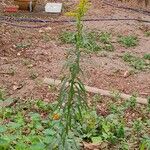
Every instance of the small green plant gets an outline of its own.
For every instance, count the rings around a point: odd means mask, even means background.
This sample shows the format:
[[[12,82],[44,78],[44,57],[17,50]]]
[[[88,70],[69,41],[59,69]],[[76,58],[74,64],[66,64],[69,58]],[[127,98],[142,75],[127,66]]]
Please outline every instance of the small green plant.
[[[38,77],[38,73],[37,73],[33,71],[32,72],[31,70],[30,75],[29,77],[33,80],[37,78]]]
[[[142,121],[139,119],[137,121],[136,119],[133,123],[133,127],[134,129],[138,134],[142,131],[143,127]]]
[[[140,150],[149,150],[150,148],[150,137],[147,135],[143,137],[142,140],[140,147]]]
[[[135,56],[130,53],[126,53],[123,55],[123,59],[126,63],[127,62],[133,67],[138,70],[140,70],[149,69],[150,65],[150,63],[147,63],[145,60],[145,59],[138,57]]]
[[[6,73],[12,76],[14,76],[16,72],[15,68],[9,68],[8,72]]]
[[[14,46],[18,49],[23,49],[28,48],[32,45],[31,44],[30,42],[20,42],[22,43],[18,43]]]
[[[135,107],[137,103],[136,96],[132,95],[134,96],[131,96],[128,102],[128,107],[131,107],[132,109],[135,108]]]
[[[69,75],[65,76],[62,82],[62,86],[60,92],[60,94],[58,100],[58,104],[56,108],[55,107],[55,112],[60,111],[62,112],[62,117],[60,121],[60,123],[62,127],[62,131],[60,131],[60,135],[61,139],[60,145],[62,145],[62,149],[68,149],[67,144],[66,146],[70,134],[73,129],[74,131],[74,124],[77,123],[77,115],[81,120],[83,116],[82,114],[82,110],[87,110],[86,94],[85,90],[84,85],[79,78],[79,74],[83,72],[82,71],[80,67],[80,62],[81,52],[82,52],[81,48],[83,45],[82,40],[83,42],[83,30],[82,19],[87,11],[89,6],[89,4],[88,0],[80,0],[78,5],[76,9],[72,12],[67,13],[67,15],[74,17],[76,20],[76,31],[74,35],[73,36],[75,41],[74,42],[75,49],[71,50],[68,56],[68,59],[72,58],[70,62],[69,60],[65,68],[69,70]],[[65,34],[65,39],[64,41],[68,40],[72,42],[72,38],[68,38],[68,34]]]
[[[28,67],[29,68],[33,67],[31,60],[26,59],[25,58],[22,62],[23,65]]]
[[[114,46],[110,43],[106,44],[101,48],[106,51],[111,51],[109,52],[114,51]]]
[[[142,58],[149,60],[150,60],[150,54],[144,54],[144,57]]]
[[[70,44],[74,44],[75,42],[75,32],[71,32],[65,31],[60,34],[60,39],[63,43]]]
[[[84,34],[83,34],[80,45],[80,48],[85,49],[85,52],[96,52],[101,50],[101,48],[97,43],[95,40],[95,38],[92,34],[94,33],[88,33],[88,35]],[[64,32],[60,35],[60,39],[63,43],[70,44],[75,44],[76,42],[76,33],[74,32],[70,32],[66,31],[68,32]]]
[[[4,101],[5,99],[5,93],[4,89],[0,88],[0,101]]]
[[[48,42],[52,40],[50,36],[46,33],[45,32],[42,36],[44,42]]]
[[[110,44],[111,38],[111,34],[107,32],[101,32],[99,36],[100,41],[105,44]]]
[[[120,43],[124,46],[128,48],[129,47],[133,47],[137,45],[138,44],[138,40],[136,36],[120,36],[118,40],[119,42]]]
[[[85,50],[84,52],[95,52],[103,50],[108,51],[114,51],[114,47],[111,42],[111,34],[106,32],[101,32],[101,33],[94,31],[89,31],[91,32],[86,31],[85,33],[84,31],[81,39],[80,49],[81,48]],[[64,32],[60,35],[60,39],[63,43],[70,44],[75,44],[76,41],[75,34],[76,36],[75,32],[70,32],[66,31],[68,32]]]
[[[150,37],[150,31],[147,31],[144,33],[146,37]]]
[[[147,99],[148,105],[148,109],[150,112],[150,95]]]

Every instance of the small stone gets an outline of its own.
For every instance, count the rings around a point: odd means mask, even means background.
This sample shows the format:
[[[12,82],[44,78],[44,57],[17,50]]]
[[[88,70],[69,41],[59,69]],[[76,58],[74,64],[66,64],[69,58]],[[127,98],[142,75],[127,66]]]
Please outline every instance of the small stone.
[[[39,33],[43,33],[44,32],[41,28],[39,31]]]
[[[14,48],[16,48],[16,45],[11,46]]]
[[[131,74],[131,72],[129,71],[125,71],[123,77],[126,78],[130,76]]]
[[[17,56],[20,56],[22,54],[18,53],[17,52]]]
[[[52,30],[52,28],[50,27],[46,27],[45,30]]]
[[[18,89],[19,87],[20,86],[14,85],[13,88],[14,91]]]

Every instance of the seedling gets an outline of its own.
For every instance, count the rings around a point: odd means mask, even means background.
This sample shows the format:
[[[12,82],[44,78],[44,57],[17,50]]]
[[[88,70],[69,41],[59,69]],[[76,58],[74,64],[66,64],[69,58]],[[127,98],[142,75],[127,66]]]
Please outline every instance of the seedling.
[[[135,120],[133,123],[133,127],[136,131],[138,134],[142,131],[142,127],[143,127],[142,121],[138,119],[139,120]]]
[[[101,32],[99,36],[100,41],[105,44],[110,44],[111,36],[111,34],[106,32]]]
[[[44,42],[46,42],[46,43],[52,40],[52,38],[46,33],[44,33],[43,38]]]
[[[144,57],[142,58],[149,60],[150,60],[150,54],[144,54]]]
[[[24,59],[22,63],[24,63],[22,64],[30,68],[31,65],[32,67],[32,62],[30,60]]]
[[[18,43],[14,46],[18,49],[23,49],[28,48],[32,45],[31,44],[30,42],[20,42],[22,43]]]
[[[13,68],[9,68],[8,72],[6,73],[12,76],[14,76],[16,72],[17,71]]]
[[[114,46],[110,43],[108,44],[106,44],[101,48],[106,51],[111,51],[109,52],[114,51]]]
[[[147,99],[148,105],[148,109],[150,112],[150,95]]]
[[[70,44],[74,44],[75,42],[75,32],[70,32],[65,31],[64,33],[63,31],[60,35],[60,40],[64,43]]]
[[[127,48],[136,46],[138,44],[138,40],[136,36],[120,36],[118,40],[120,44],[121,43],[123,46],[127,47]]]
[[[30,78],[33,80],[37,78],[38,77],[38,73],[37,73],[33,71],[30,73]]]
[[[119,91],[112,91],[112,93],[111,93],[113,97],[113,98],[115,101],[121,99]]]
[[[130,53],[126,53],[123,55],[123,59],[126,63],[127,62],[133,67],[138,70],[140,70],[149,69],[150,63],[147,63],[143,58],[137,57],[133,55]]]
[[[83,34],[81,40],[80,48],[83,48],[84,50],[84,52],[95,52],[103,50],[108,51],[114,51],[114,46],[112,45],[110,39],[111,41],[111,34],[106,32],[101,32],[101,34],[100,34],[97,32],[92,31],[90,32],[86,31],[88,32],[83,32]],[[64,32],[60,35],[60,39],[63,43],[70,44],[75,44],[76,41],[75,36],[75,32],[70,32],[66,31],[68,32]]]
[[[126,107],[134,109],[137,103],[136,96],[132,95],[134,96],[131,96],[129,100],[127,101],[126,106]]]
[[[146,37],[150,37],[150,31],[147,31],[144,33]]]
[[[5,93],[4,89],[0,88],[0,102],[1,100],[4,101],[5,99]]]
[[[100,50],[101,50],[101,48],[96,42],[92,34],[94,33],[89,34],[91,33],[87,34],[89,35],[83,34],[80,42],[81,42],[80,44],[80,48],[86,49],[83,51],[88,52],[96,52]],[[75,44],[76,42],[76,36],[75,32],[64,32],[60,35],[60,39],[63,43],[70,44]]]

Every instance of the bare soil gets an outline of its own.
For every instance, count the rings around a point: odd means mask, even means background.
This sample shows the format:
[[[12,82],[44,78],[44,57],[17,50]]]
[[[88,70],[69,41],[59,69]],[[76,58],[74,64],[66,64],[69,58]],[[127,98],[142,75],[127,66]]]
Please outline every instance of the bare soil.
[[[48,23],[47,27],[39,29],[25,28],[27,29],[10,26],[4,23],[0,23],[0,87],[6,89],[10,97],[17,97],[25,99],[31,99],[39,98],[48,101],[54,100],[57,94],[54,90],[49,89],[47,85],[43,85],[42,81],[44,77],[49,77],[58,79],[62,77],[61,70],[65,62],[66,54],[66,49],[71,47],[71,45],[62,44],[59,39],[60,32],[67,30],[71,30],[75,27],[73,23]],[[85,22],[85,30],[97,30],[111,32],[114,37],[121,35],[136,35],[139,39],[139,44],[135,47],[126,49],[115,41],[118,41],[114,38],[113,44],[115,47],[115,52],[103,52],[88,54],[83,54],[81,64],[85,75],[83,80],[85,84],[103,89],[112,90],[117,90],[125,93],[132,94],[136,92],[141,96],[146,97],[150,95],[150,71],[140,71],[127,77],[124,77],[125,72],[132,70],[130,66],[122,60],[121,56],[126,52],[131,52],[137,56],[142,56],[146,53],[150,53],[150,37],[145,37],[144,32],[150,29],[150,24],[132,21],[105,21],[101,22]],[[86,17],[84,18],[137,18],[149,20],[150,16],[135,12],[112,7],[104,4],[100,1],[94,0],[90,9]],[[63,15],[65,11],[71,10],[74,5],[74,1],[70,1],[65,3],[64,4],[64,9],[62,14],[58,15],[50,15],[43,12],[43,4],[39,2],[33,13],[25,12],[20,12],[14,15],[18,17],[25,17],[45,19],[62,19],[67,18]],[[23,23],[26,25],[40,25],[43,23]],[[131,7],[148,9],[143,6],[139,6],[135,4]],[[127,6],[131,6],[130,4],[126,3]],[[2,11],[0,14],[4,15]],[[18,24],[24,24],[22,23],[15,23]],[[9,16],[10,14],[5,14]]]

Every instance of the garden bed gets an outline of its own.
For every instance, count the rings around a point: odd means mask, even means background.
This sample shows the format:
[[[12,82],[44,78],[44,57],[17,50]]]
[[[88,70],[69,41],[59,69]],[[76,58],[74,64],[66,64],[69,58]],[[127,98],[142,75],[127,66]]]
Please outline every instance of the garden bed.
[[[84,77],[81,77],[82,81],[87,85],[111,91],[115,98],[112,99],[95,95],[88,95],[89,105],[93,106],[96,100],[97,111],[90,114],[84,114],[85,117],[94,118],[97,120],[91,129],[81,134],[84,142],[80,142],[83,148],[96,149],[96,143],[102,143],[97,145],[97,149],[118,149],[122,144],[127,149],[138,149],[143,144],[145,146],[150,143],[148,135],[150,128],[149,120],[150,116],[149,111],[149,106],[137,105],[133,98],[126,102],[119,98],[119,92],[132,95],[135,95],[146,98],[150,97],[150,24],[134,21],[121,21],[112,21],[84,22],[85,28],[86,41],[82,46],[83,50],[88,49],[81,55],[81,67],[84,73]],[[57,121],[57,116],[50,116],[53,103],[58,96],[58,89],[52,86],[48,86],[43,83],[45,77],[57,79],[61,79],[66,72],[62,72],[62,68],[65,62],[67,55],[67,49],[73,48],[75,40],[73,37],[75,30],[74,23],[62,22],[56,23],[48,22],[44,28],[21,28],[8,25],[4,23],[0,23],[0,88],[6,92],[8,97],[19,101],[9,108],[4,108],[0,114],[2,121],[0,131],[1,135],[5,135],[12,143],[13,148],[17,145],[15,140],[19,140],[18,147],[22,145],[22,142],[28,144],[26,146],[32,145],[34,150],[36,145],[42,148],[47,146],[51,139],[51,135],[56,133],[50,130],[50,136],[47,135],[44,140],[43,135],[47,134],[46,130],[49,123],[48,120],[52,121],[50,125],[57,123],[59,119],[60,115]],[[112,7],[104,4],[100,1],[93,1],[90,9],[88,13],[85,17],[86,19],[95,18],[137,18],[149,20],[149,16],[135,12]],[[44,19],[48,20],[53,19],[57,20],[68,19],[64,14],[64,12],[60,15],[51,15],[43,13],[42,7],[39,3],[34,13],[21,12],[14,14],[0,14],[3,15],[25,18]],[[40,26],[44,23],[26,22],[15,22],[15,24],[27,26],[32,25]],[[74,1],[70,1],[64,7],[64,11],[70,11],[74,5]],[[101,126],[100,121],[107,124],[106,129],[99,129],[95,126]],[[37,126],[33,126],[37,121],[41,122]],[[89,123],[85,121],[80,123],[86,125]],[[120,131],[115,130],[116,123]],[[42,144],[37,145],[39,138]],[[100,132],[103,132],[103,136],[99,137]],[[115,117],[117,122],[113,122],[113,117]],[[6,139],[4,144],[10,144]],[[82,132],[84,131],[84,127],[80,127]],[[15,137],[9,137],[13,133]],[[23,127],[25,124],[30,128]],[[135,5],[135,9],[140,6]],[[47,141],[46,144],[42,141]],[[91,142],[95,143],[93,146]],[[31,142],[32,137],[33,141]]]

